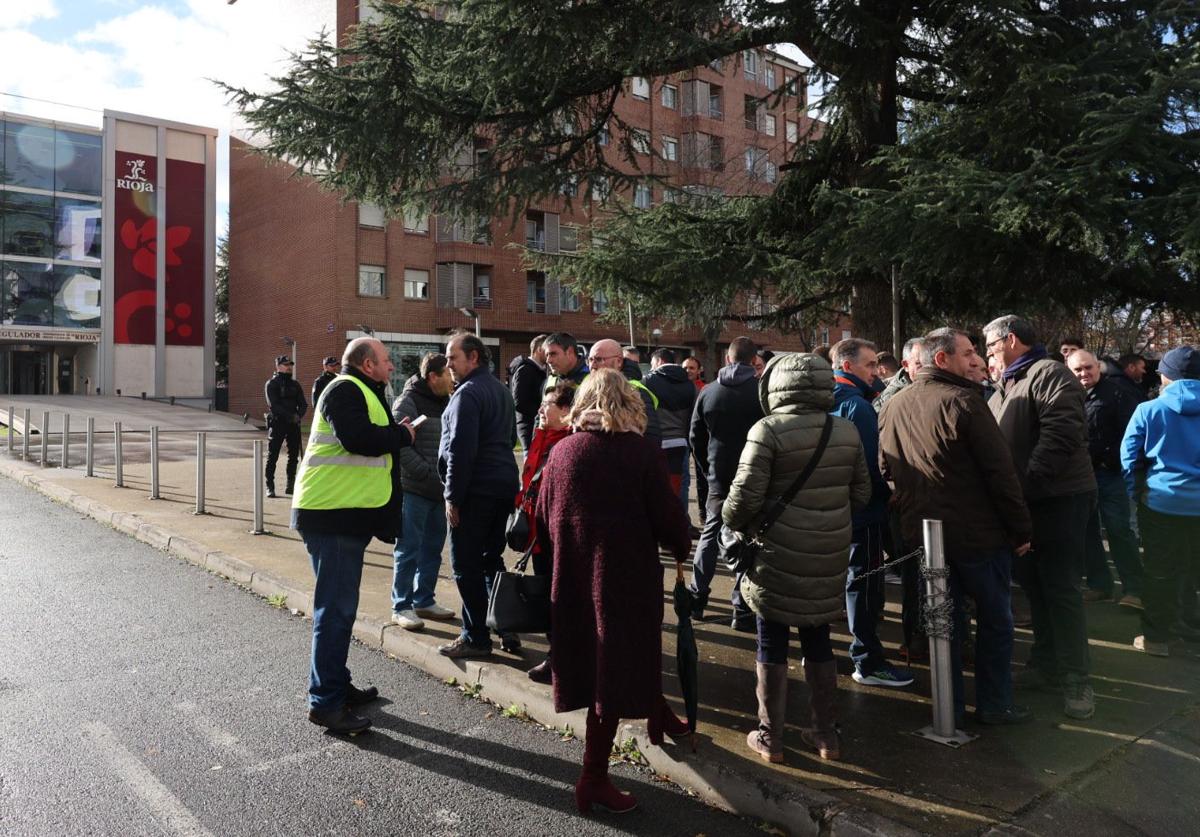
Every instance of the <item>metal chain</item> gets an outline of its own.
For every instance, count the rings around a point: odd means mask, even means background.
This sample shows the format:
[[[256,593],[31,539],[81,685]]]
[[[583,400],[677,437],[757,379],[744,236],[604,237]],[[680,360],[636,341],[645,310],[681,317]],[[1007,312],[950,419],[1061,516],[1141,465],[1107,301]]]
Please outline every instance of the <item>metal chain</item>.
[[[943,594],[921,594],[921,619],[924,632],[928,637],[943,637],[949,639],[953,637],[954,607],[952,599],[947,588]],[[909,560],[916,558],[924,558],[924,547],[920,547],[899,558],[884,562],[878,567],[856,576],[855,583],[898,566]],[[922,581],[938,578],[949,579],[949,567],[934,570],[921,560],[919,570]]]
[[[855,583],[862,580],[896,567],[908,560],[925,555],[923,547],[918,547],[917,549],[897,559],[887,561],[883,563],[878,567],[856,576]]]

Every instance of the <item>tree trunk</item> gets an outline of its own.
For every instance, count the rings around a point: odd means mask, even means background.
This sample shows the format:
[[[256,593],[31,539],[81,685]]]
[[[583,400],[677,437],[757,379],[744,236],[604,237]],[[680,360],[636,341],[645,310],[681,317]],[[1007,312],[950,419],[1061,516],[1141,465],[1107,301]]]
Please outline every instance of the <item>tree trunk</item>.
[[[854,283],[851,302],[852,331],[854,335],[874,342],[881,352],[890,347],[892,331],[892,299],[890,277],[865,276],[860,278]],[[901,331],[903,335],[903,322]]]

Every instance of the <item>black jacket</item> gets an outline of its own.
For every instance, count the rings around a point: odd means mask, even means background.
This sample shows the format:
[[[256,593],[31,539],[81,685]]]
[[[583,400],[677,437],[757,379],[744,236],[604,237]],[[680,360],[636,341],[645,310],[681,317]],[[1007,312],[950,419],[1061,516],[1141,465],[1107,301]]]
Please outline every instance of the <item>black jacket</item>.
[[[1146,390],[1127,376],[1114,362],[1105,361],[1105,371],[1102,377],[1106,380],[1111,381],[1131,405],[1131,410],[1137,407],[1135,406],[1149,399]]]
[[[737,471],[738,463],[750,429],[763,415],[758,393],[758,381],[751,366],[744,364],[731,364],[720,369],[715,382],[706,386],[699,394],[692,415],[690,433],[690,442],[695,460],[703,473],[707,474],[710,496],[725,497]]]
[[[378,508],[358,508],[323,510],[292,508],[292,529],[325,534],[371,535],[389,544],[395,540],[401,525],[401,473],[399,452],[412,444],[411,433],[393,420],[386,426],[377,426],[370,421],[367,404],[360,389],[349,382],[342,382],[328,392],[321,406],[321,413],[329,423],[340,444],[350,453],[365,456],[392,455],[392,492],[387,504]],[[355,376],[366,384],[387,411],[386,384],[373,381],[352,367],[343,367],[342,373]]]
[[[1097,470],[1104,469],[1117,474],[1121,474],[1120,449],[1126,428],[1137,405],[1118,383],[1108,376],[1101,376],[1097,384],[1088,391],[1085,404],[1089,439],[1088,447],[1093,467]],[[1132,381],[1122,375],[1132,386]]]
[[[471,496],[513,499],[519,489],[519,479],[511,440],[514,414],[514,407],[510,391],[485,366],[473,371],[457,386],[442,415],[442,432],[439,445],[437,470],[444,486],[443,498],[459,507]]]
[[[265,384],[265,394],[272,419],[284,424],[298,424],[306,413],[308,405],[301,386],[290,373],[276,372]]]
[[[515,406],[517,434],[524,450],[529,449],[536,424],[547,374],[546,369],[527,356],[519,355],[508,366],[510,376],[509,385]]]
[[[681,439],[686,441],[689,435],[691,416],[698,394],[696,387],[688,378],[685,370],[679,364],[665,364],[653,370],[643,379],[643,383],[659,400],[657,411],[663,441]]]
[[[393,417],[398,421],[406,417],[412,420],[423,414],[428,418],[416,431],[415,444],[401,451],[399,455],[404,491],[437,502],[442,500],[443,486],[437,472],[437,457],[441,434],[441,418],[449,398],[436,395],[420,375],[416,374],[407,379],[401,394],[395,401],[392,408]]]
[[[628,380],[642,380],[643,378],[641,367],[638,363],[628,358],[623,358],[621,371]]]
[[[312,388],[311,403],[315,408],[324,389],[336,376],[333,372],[323,371],[321,375],[315,379]]]

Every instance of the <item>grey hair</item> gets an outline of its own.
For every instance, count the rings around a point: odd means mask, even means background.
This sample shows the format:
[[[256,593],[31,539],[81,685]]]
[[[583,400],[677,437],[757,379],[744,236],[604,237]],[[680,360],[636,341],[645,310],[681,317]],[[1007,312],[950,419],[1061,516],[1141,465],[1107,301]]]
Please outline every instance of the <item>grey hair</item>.
[[[912,359],[915,351],[920,349],[923,344],[923,338],[918,336],[908,339],[904,344],[902,350],[902,359],[907,361]]]
[[[970,338],[966,332],[949,327],[943,327],[930,332],[921,341],[921,361],[923,365],[931,367],[935,366],[934,357],[939,352],[943,352],[948,355],[956,354],[958,336]]]
[[[830,351],[832,365],[836,368],[846,361],[855,362],[863,348],[876,352],[876,344],[865,339],[852,337],[844,339],[833,345]]]
[[[1036,332],[1032,324],[1017,315],[1009,314],[996,318],[984,327],[985,338],[989,344],[999,338],[1005,337],[1010,333],[1016,336],[1019,341],[1027,346],[1031,346],[1037,342]]]

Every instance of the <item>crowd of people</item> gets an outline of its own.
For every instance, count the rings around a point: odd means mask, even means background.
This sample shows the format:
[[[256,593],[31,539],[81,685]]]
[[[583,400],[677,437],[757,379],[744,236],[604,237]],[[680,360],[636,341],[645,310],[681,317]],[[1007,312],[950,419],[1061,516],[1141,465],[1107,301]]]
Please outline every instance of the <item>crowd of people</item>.
[[[884,604],[883,570],[897,572],[902,582],[903,663],[926,659],[917,560],[925,519],[942,520],[953,612],[952,666],[957,720],[965,720],[964,653],[974,661],[974,719],[985,726],[1023,723],[1032,713],[1014,698],[1015,687],[1060,692],[1066,717],[1085,720],[1094,714],[1084,602],[1115,597],[1102,531],[1122,586],[1118,604],[1142,614],[1133,648],[1166,657],[1171,638],[1200,639],[1195,584],[1200,555],[1200,353],[1187,346],[1168,351],[1157,367],[1162,386],[1151,400],[1141,356],[1101,361],[1077,340],[1064,341],[1053,357],[1026,321],[1010,314],[987,323],[980,338],[946,327],[907,341],[898,360],[855,337],[811,353],[772,353],[739,336],[709,384],[698,359],[659,348],[644,375],[636,351],[602,339],[585,353],[570,333],[539,335],[510,366],[508,387],[492,373],[483,341],[467,332],[451,334],[444,353],[428,353],[390,408],[385,393],[393,368],[385,346],[372,337],[354,340],[314,394],[314,422],[294,486],[293,515],[316,574],[308,718],[334,732],[356,734],[371,725],[357,710],[379,694],[353,685],[346,662],[366,546],[373,536],[394,544],[393,621],[408,631],[457,614],[434,601],[442,549],[449,534],[450,566],[461,604],[459,637],[438,649],[450,658],[483,658],[495,653],[485,611],[515,514],[525,517],[534,573],[552,576],[550,652],[528,677],[552,685],[557,710],[588,709],[586,751],[575,798],[580,809],[628,810],[636,803],[607,780],[608,757],[619,718],[646,718],[652,740],[690,735],[661,695],[662,549],[693,592],[695,619],[704,619],[721,556],[757,534],[762,548],[733,580],[732,629],[756,635],[758,726],[747,737],[747,747],[766,761],[783,761],[790,630],[797,628],[811,708],[803,744],[827,760],[840,758],[833,622],[847,620],[854,681],[881,688],[908,688],[914,674],[889,656],[877,632]],[[1027,597],[1034,643],[1014,683],[1013,579]],[[519,652],[520,636],[500,634],[501,651]],[[690,521],[692,472],[701,527]],[[525,454],[518,470],[514,438]]]

